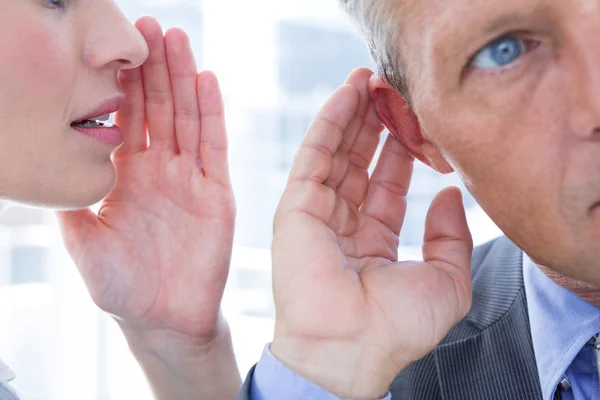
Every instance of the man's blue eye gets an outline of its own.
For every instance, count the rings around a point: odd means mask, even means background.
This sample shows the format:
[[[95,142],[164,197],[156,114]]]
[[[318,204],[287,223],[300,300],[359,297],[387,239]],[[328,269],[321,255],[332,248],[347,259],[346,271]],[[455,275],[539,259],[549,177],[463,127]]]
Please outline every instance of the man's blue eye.
[[[495,40],[480,51],[473,59],[471,65],[473,68],[486,69],[497,68],[505,66],[517,60],[521,55],[527,51],[527,46],[526,42],[514,36],[504,36]]]

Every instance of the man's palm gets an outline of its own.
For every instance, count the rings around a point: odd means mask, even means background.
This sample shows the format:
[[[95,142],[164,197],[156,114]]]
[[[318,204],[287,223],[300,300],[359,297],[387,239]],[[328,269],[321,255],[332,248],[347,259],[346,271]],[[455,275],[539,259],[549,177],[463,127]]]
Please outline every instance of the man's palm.
[[[412,171],[412,158],[396,139],[389,136],[373,175],[369,179],[368,168],[374,156],[382,128],[370,104],[367,88],[370,72],[358,69],[324,107],[310,129],[298,154],[275,219],[273,251],[275,297],[277,309],[276,334],[272,348],[275,355],[313,381],[341,396],[365,397],[374,384],[357,380],[338,385],[327,381],[333,371],[357,367],[376,375],[388,384],[403,367],[425,355],[437,345],[450,328],[464,316],[470,307],[470,256],[472,245],[459,193],[456,189],[444,190],[434,201],[428,214],[423,255],[425,262],[398,262],[398,238],[406,209],[406,196]]]

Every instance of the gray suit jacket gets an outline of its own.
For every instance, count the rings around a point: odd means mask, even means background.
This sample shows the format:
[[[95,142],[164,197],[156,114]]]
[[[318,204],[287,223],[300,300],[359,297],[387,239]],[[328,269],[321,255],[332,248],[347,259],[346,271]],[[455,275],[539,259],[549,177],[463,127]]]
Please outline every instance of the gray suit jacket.
[[[542,400],[540,384],[531,337],[522,269],[522,251],[507,238],[502,237],[475,249],[472,257],[473,305],[468,316],[450,331],[446,338],[433,352],[403,370],[394,381],[390,389],[393,400]],[[250,372],[237,400],[250,400],[249,389],[253,371]]]

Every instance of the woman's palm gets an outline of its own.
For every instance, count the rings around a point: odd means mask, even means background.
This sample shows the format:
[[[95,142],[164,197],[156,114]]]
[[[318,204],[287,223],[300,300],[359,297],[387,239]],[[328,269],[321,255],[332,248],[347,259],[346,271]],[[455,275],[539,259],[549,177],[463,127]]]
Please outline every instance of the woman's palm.
[[[149,43],[150,59],[138,70],[122,71],[121,82],[127,93],[127,106],[117,115],[117,122],[124,130],[125,142],[113,156],[117,172],[117,184],[102,204],[97,216],[88,211],[61,213],[61,220],[67,247],[80,270],[94,300],[99,306],[133,328],[156,330],[167,329],[198,337],[209,337],[216,330],[221,299],[229,268],[234,230],[235,206],[227,165],[227,147],[222,102],[216,78],[210,73],[197,74],[188,40],[183,31],[171,30],[163,40],[162,30],[153,19],[142,19],[137,24]]]

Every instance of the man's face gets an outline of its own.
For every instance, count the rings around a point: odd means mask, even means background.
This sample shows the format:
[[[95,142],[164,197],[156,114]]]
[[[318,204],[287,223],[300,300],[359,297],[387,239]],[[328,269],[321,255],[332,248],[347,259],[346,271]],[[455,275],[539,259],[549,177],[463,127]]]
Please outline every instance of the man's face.
[[[569,276],[600,286],[600,0],[400,0],[403,10],[399,15],[399,40],[414,105],[424,136],[434,143],[462,178],[470,191],[500,228],[536,261]]]

